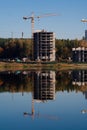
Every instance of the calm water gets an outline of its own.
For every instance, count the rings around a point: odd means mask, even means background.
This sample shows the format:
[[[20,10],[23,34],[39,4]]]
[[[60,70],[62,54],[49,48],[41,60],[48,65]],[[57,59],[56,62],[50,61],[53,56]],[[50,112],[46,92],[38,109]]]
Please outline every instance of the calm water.
[[[52,71],[47,71],[43,70],[45,71],[22,71],[10,72],[12,71],[6,72],[0,72],[0,130],[52,130],[75,130],[77,129],[82,130],[86,130],[87,128],[87,70],[81,70],[75,71],[77,70],[69,71],[58,72]]]

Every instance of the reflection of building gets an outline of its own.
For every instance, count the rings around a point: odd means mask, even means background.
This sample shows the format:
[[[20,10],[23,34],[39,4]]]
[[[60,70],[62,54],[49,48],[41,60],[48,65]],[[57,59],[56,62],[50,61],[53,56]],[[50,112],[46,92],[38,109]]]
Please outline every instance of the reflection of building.
[[[72,61],[75,62],[87,62],[87,48],[83,47],[79,47],[77,48],[72,48]]]
[[[73,80],[72,84],[74,85],[83,86],[87,85],[87,70],[74,70],[72,73]]]
[[[41,61],[55,61],[55,36],[53,32],[47,32],[43,30],[44,31],[35,32],[33,36],[34,36],[34,60]]]
[[[85,99],[87,99],[87,91],[83,92],[84,96],[85,94]]]
[[[34,97],[33,98],[37,100],[43,100],[41,101],[51,100],[55,99],[55,72],[53,71],[46,72],[48,71],[45,72],[45,71],[42,72],[35,72],[34,75],[34,96],[33,94]]]

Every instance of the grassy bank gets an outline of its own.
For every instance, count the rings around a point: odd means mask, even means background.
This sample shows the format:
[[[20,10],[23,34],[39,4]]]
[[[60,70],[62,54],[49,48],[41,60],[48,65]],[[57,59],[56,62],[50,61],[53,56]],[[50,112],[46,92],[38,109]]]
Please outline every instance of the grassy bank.
[[[71,64],[65,63],[61,63],[47,64],[39,64],[41,63],[33,64],[19,63],[14,63],[16,62],[12,63],[4,62],[0,62],[0,71],[5,70],[18,70],[29,69],[27,70],[32,69],[45,69],[58,70],[62,70],[77,69],[87,69],[87,64],[79,64],[75,63],[77,64],[69,63]]]

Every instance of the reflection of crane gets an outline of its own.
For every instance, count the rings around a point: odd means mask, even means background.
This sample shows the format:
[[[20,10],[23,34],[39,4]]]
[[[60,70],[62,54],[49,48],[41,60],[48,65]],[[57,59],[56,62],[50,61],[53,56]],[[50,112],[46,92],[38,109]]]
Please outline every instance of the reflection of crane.
[[[31,38],[33,39],[34,27],[34,19],[37,18],[37,19],[50,16],[54,16],[58,14],[52,14],[50,13],[38,16],[34,16],[34,13],[31,13],[33,14],[29,17],[24,16],[23,18],[24,20],[31,19]],[[33,45],[32,44],[32,59],[33,59]],[[32,42],[32,43],[33,44],[33,40]]]
[[[33,120],[35,116],[36,117],[41,118],[39,117],[44,118],[54,120],[58,120],[58,117],[56,116],[46,115],[42,115],[39,113],[39,109],[37,114],[36,112],[35,114],[34,105],[34,99],[32,97],[32,106],[31,113],[25,112],[23,113],[25,117],[26,116],[31,116]],[[41,100],[37,100],[35,101],[39,103],[43,102],[45,102]]]
[[[24,116],[27,116],[28,115],[32,117],[33,119],[34,117],[34,113],[35,115],[34,108],[34,99],[32,97],[32,106],[31,113],[24,112]]]
[[[36,116],[34,108],[34,99],[32,97],[32,104],[31,113],[25,112],[24,111],[24,116],[31,116],[34,120],[35,115]],[[38,113],[37,115],[39,115]]]
[[[39,106],[42,102],[43,103],[47,102],[47,100],[52,100],[54,99],[55,91],[55,72],[53,71],[35,71],[37,72],[33,72],[32,75],[32,87],[33,89],[31,93],[32,94],[31,97],[32,102],[31,107],[32,108],[30,113],[26,112],[24,112],[24,116],[29,116],[33,118],[36,117],[43,117],[51,119],[56,119],[54,120],[59,119],[55,116],[52,116],[47,114],[43,115],[39,113],[39,107],[38,110],[37,114],[35,111],[35,106],[34,106],[35,104],[33,103],[37,102]]]
[[[84,110],[81,110],[82,115],[83,114],[87,113],[87,110],[86,109],[82,109]]]

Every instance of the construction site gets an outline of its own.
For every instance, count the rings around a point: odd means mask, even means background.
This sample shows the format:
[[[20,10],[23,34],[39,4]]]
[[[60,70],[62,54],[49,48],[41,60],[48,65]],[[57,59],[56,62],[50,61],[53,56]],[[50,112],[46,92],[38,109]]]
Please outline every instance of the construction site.
[[[33,40],[34,44],[34,60],[37,61],[55,61],[55,34],[52,32],[47,32],[43,30],[39,32],[38,31],[34,33],[33,37],[34,41]]]
[[[46,61],[46,62],[49,61],[55,61],[55,33],[53,32],[49,32],[44,30],[44,29],[40,31],[34,31],[34,20],[35,18],[39,19],[45,17],[51,16],[55,16],[57,14],[47,14],[39,16],[34,16],[34,13],[31,13],[33,14],[29,17],[23,17],[24,20],[30,19],[31,21],[31,30],[32,46],[32,60],[35,61],[39,62]]]

